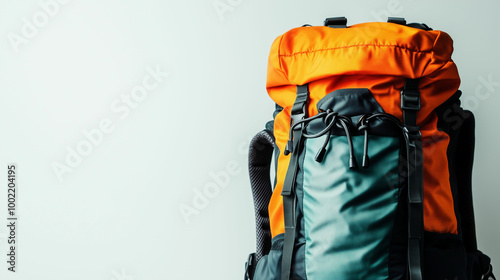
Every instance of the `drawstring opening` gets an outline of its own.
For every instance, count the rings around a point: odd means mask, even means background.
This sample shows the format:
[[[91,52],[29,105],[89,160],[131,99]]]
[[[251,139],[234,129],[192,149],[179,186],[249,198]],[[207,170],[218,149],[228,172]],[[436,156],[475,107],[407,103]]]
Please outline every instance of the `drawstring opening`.
[[[351,132],[351,128],[353,127],[364,134],[362,167],[367,169],[370,165],[370,162],[368,149],[369,143],[369,135],[370,121],[376,119],[384,121],[388,121],[394,124],[401,130],[406,142],[410,138],[409,133],[406,127],[402,125],[399,119],[389,114],[383,113],[366,114],[361,116],[361,117],[355,126],[350,117],[344,116],[332,111],[330,108],[326,111],[321,111],[316,115],[312,117],[298,121],[291,126],[289,133],[289,138],[285,149],[284,154],[287,155],[293,152],[293,132],[299,129],[303,130],[312,121],[323,117],[325,128],[319,132],[314,134],[308,134],[304,131],[302,135],[305,139],[312,138],[318,138],[322,136],[325,136],[324,142],[316,154],[315,161],[322,162],[324,159],[334,126],[344,130],[346,135],[349,152],[349,169],[355,169],[359,167],[355,155]]]
[[[320,112],[315,116],[297,121],[297,122],[292,125],[289,131],[289,136],[286,147],[285,148],[284,155],[288,155],[293,152],[293,132],[297,127],[299,125],[304,124],[308,124],[309,122],[324,116],[324,115],[328,113],[324,112]],[[300,128],[301,130],[304,126]]]

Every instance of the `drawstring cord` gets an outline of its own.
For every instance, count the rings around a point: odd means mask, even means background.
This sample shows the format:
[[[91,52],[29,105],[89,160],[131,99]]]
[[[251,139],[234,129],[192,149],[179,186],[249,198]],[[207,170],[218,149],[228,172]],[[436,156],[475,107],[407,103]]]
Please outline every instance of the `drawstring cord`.
[[[357,125],[359,131],[364,131],[364,147],[362,167],[367,169],[369,166],[368,143],[368,139],[369,121],[374,119],[387,120],[389,121],[399,128],[403,133],[406,142],[408,142],[408,131],[406,127],[401,123],[399,119],[392,115],[384,113],[377,113],[373,114],[366,114],[362,116],[359,120]]]
[[[354,150],[352,140],[349,129],[350,126],[353,126],[351,119],[347,117],[341,116],[343,118],[340,118],[340,122],[345,131],[348,143],[350,157],[349,158],[349,167],[350,169],[354,169],[358,167],[356,159],[354,154]]]
[[[285,149],[284,154],[287,155],[293,152],[293,131],[297,129],[304,129],[310,122],[319,118],[322,118],[326,126],[322,131],[314,134],[308,134],[303,131],[303,138],[317,138],[326,134],[326,138],[315,157],[316,162],[322,162],[326,153],[327,146],[334,126],[343,129],[346,135],[349,149],[349,168],[354,169],[358,168],[358,166],[355,155],[350,129],[355,127],[358,131],[362,131],[364,135],[364,143],[362,167],[364,168],[368,168],[370,164],[368,150],[368,132],[370,125],[370,121],[376,119],[389,121],[395,125],[401,130],[406,141],[408,141],[408,129],[394,116],[389,114],[383,113],[366,114],[361,117],[356,125],[353,124],[351,118],[341,115],[329,109],[326,111],[321,111],[315,116],[301,120],[293,124],[290,129],[288,142]],[[303,125],[299,128],[296,128],[300,125]]]
[[[362,167],[364,168],[368,168],[369,166],[368,144],[368,128],[369,130],[368,121],[364,119],[370,115],[366,114],[365,113],[358,121],[358,130],[364,132],[364,149],[362,163]]]
[[[284,154],[287,155],[293,152],[293,132],[297,127],[299,125],[303,124],[308,124],[309,122],[324,116],[328,114],[325,112],[321,112],[314,116],[309,118],[303,119],[302,119],[298,121],[292,125],[289,131],[289,138],[287,144],[285,148]],[[303,129],[303,126],[302,128],[299,129]]]
[[[333,115],[331,109],[327,109],[327,114],[325,118],[325,123],[328,123],[329,118],[332,118],[329,123],[325,129],[327,129],[327,135],[320,150],[318,152],[315,157],[315,161],[320,162],[322,162],[326,153],[326,148],[329,142],[329,141],[331,134],[331,129],[335,123],[338,114],[334,113]]]
[[[343,128],[347,137],[350,155],[349,160],[349,167],[352,169],[358,167],[356,159],[354,155],[354,150],[350,131],[350,127],[354,127],[354,125],[349,117],[337,115],[339,114],[329,109],[326,112],[324,111],[319,112],[318,114],[312,117],[305,119],[300,120],[291,126],[289,134],[289,138],[285,149],[284,154],[287,155],[293,152],[293,131],[300,125],[305,124],[299,129],[304,129],[307,124],[312,121],[319,118],[323,118],[326,126],[323,130],[317,133],[313,134],[308,134],[304,132],[302,134],[304,138],[317,138],[322,136],[326,134],[325,140],[321,148],[316,155],[315,160],[318,162],[322,162],[326,153],[326,148],[329,142],[330,137],[332,129],[335,125],[340,128]]]

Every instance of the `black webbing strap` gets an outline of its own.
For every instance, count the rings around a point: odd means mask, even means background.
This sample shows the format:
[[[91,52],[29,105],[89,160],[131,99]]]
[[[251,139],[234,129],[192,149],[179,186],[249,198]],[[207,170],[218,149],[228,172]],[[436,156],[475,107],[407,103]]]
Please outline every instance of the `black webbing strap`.
[[[291,271],[296,231],[296,217],[295,213],[296,207],[295,183],[298,167],[298,159],[303,140],[302,137],[302,125],[298,125],[293,132],[293,144],[291,157],[282,190],[284,218],[285,230],[282,259],[281,276],[281,280],[289,280]],[[306,106],[309,94],[308,89],[308,84],[305,85],[297,86],[297,94],[296,99],[291,111],[291,125],[306,117]]]
[[[423,280],[422,271],[423,255],[422,249],[423,245],[423,163],[422,140],[420,131],[417,125],[417,114],[420,109],[420,93],[418,89],[419,83],[419,79],[406,79],[404,87],[401,93],[401,107],[403,112],[404,124],[407,130],[407,147],[408,195],[408,268],[410,280]]]

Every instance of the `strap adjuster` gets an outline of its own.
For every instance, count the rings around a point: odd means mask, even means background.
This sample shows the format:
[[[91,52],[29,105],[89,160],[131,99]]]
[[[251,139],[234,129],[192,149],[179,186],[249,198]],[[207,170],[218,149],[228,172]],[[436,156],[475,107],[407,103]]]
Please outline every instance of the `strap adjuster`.
[[[408,90],[402,90],[401,93],[401,107],[403,110],[407,110],[418,111],[421,109],[420,94],[421,93],[417,90],[410,90],[406,89]]]
[[[421,140],[422,136],[422,135],[418,126],[405,126],[403,129],[406,134],[410,140]]]
[[[246,263],[245,264],[245,280],[252,280],[254,275],[255,269],[255,253],[253,253],[249,255]]]

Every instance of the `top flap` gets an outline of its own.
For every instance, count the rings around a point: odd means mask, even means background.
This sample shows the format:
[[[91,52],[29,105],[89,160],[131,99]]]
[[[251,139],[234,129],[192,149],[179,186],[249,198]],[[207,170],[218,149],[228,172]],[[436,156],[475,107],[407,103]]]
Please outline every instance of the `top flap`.
[[[286,85],[300,85],[331,76],[359,74],[364,75],[392,75],[413,78],[419,78],[430,74],[438,69],[451,60],[451,55],[453,51],[453,41],[449,35],[441,31],[427,31],[390,23],[375,22],[355,25],[347,28],[332,28],[321,26],[295,28],[278,37],[273,43],[269,57],[267,87],[274,87]]]

